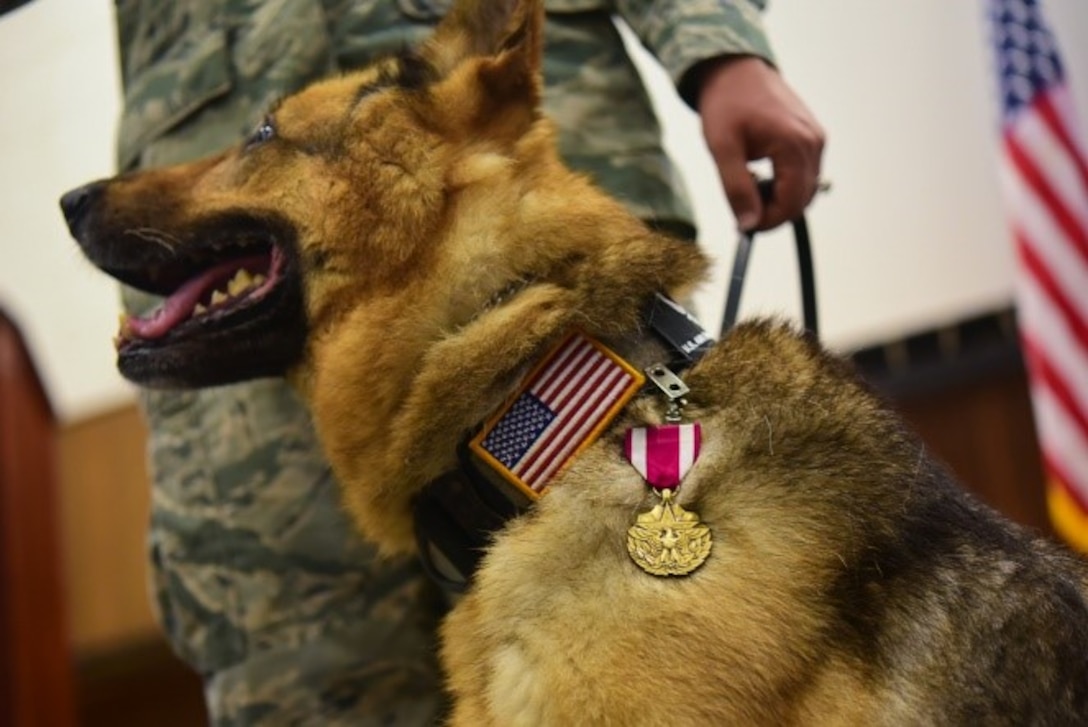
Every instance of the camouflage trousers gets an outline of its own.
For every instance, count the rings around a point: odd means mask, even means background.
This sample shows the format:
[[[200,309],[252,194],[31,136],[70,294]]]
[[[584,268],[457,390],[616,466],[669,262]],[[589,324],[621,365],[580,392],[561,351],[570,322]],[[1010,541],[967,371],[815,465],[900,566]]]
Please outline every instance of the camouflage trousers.
[[[435,723],[442,708],[434,641],[443,604],[413,562],[384,561],[358,537],[339,506],[333,478],[322,458],[307,416],[291,390],[278,379],[188,393],[152,392],[142,398],[151,428],[151,459],[156,472],[150,540],[154,587],[163,626],[182,657],[205,674],[208,708],[215,725],[427,725]]]

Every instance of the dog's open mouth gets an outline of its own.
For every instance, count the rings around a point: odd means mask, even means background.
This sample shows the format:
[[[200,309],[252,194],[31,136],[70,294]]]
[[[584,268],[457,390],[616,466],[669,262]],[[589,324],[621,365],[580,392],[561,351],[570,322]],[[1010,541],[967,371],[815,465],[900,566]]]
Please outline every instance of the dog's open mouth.
[[[230,317],[258,304],[283,280],[286,260],[279,248],[273,247],[270,252],[246,255],[214,264],[210,268],[198,271],[169,293],[161,305],[149,314],[142,316],[122,315],[120,332],[114,341],[119,351],[133,345],[161,340],[169,336],[185,336],[228,321]]]
[[[138,384],[157,387],[184,388],[211,386],[285,373],[302,355],[306,329],[299,267],[290,232],[270,223],[232,220],[191,238],[202,241],[194,244],[149,244],[146,239],[135,245],[82,243],[85,251],[94,263],[121,282],[164,298],[160,305],[143,315],[122,315],[119,334],[115,337],[120,373]]]

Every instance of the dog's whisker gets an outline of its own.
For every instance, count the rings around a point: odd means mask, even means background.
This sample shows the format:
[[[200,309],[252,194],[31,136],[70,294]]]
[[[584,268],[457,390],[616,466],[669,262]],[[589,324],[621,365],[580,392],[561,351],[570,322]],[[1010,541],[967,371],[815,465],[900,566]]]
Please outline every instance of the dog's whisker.
[[[160,246],[172,253],[181,245],[181,241],[176,237],[165,232],[154,228],[130,228],[125,230],[125,234],[133,236],[146,241],[151,242]]]

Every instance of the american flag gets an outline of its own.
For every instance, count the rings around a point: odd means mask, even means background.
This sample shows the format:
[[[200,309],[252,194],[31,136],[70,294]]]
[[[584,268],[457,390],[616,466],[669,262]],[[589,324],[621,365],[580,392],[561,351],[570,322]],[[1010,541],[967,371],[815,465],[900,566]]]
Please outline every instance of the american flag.
[[[999,75],[1002,110],[1002,182],[1018,257],[1017,298],[1021,341],[1028,367],[1034,412],[1047,478],[1047,501],[1055,528],[1075,546],[1088,551],[1088,165],[1058,48],[1036,0],[987,0]]]
[[[531,374],[519,393],[484,429],[472,442],[472,449],[498,469],[507,479],[533,494],[540,493],[552,477],[570,457],[589,444],[644,382],[644,377],[603,346],[579,332],[569,337]]]

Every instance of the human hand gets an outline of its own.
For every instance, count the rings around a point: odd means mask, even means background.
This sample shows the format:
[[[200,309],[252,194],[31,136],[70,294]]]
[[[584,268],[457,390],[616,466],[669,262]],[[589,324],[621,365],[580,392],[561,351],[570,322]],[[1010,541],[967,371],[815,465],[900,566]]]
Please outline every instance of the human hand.
[[[717,166],[726,196],[741,229],[747,231],[769,229],[800,215],[818,190],[821,159],[825,141],[824,131],[806,106],[771,65],[755,56],[733,56],[711,61],[702,72],[697,101],[705,139]],[[768,157],[773,167],[774,185],[772,197],[764,206],[747,162]]]

